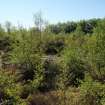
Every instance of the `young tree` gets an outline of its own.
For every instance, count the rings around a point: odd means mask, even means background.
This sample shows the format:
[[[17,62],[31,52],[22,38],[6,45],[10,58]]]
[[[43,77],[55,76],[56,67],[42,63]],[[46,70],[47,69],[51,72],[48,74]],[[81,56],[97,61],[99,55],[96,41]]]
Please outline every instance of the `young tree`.
[[[8,34],[12,33],[11,32],[11,23],[8,21],[6,21],[5,26]]]
[[[40,31],[42,31],[44,25],[44,21],[42,16],[42,12],[40,11],[35,14],[34,15],[34,23],[36,28]]]
[[[92,68],[91,73],[93,78],[100,81],[100,82],[104,82],[105,80],[105,32],[103,27],[105,27],[105,21],[101,21],[103,22],[100,22],[98,26],[95,30],[94,35],[94,43],[89,45],[88,49],[89,48],[88,59],[90,66],[91,64],[91,70]]]

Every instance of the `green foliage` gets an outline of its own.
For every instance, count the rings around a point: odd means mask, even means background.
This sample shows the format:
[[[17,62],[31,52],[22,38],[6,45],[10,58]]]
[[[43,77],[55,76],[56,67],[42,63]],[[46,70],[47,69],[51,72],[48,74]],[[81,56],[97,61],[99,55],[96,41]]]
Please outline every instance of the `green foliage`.
[[[68,83],[66,84],[70,85],[77,86],[80,84],[80,80],[83,80],[85,75],[85,73],[87,70],[87,66],[85,60],[84,62],[83,52],[82,52],[80,47],[74,45],[74,48],[73,46],[69,48],[67,48],[64,52],[64,57],[63,58],[66,65],[66,69],[65,67],[66,71],[66,74]]]
[[[60,27],[56,25],[51,25],[47,27],[49,28],[45,30],[47,30],[51,32],[51,33],[58,34],[62,31]]]
[[[9,36],[5,35],[1,36],[3,35],[0,35],[0,50],[5,51],[3,52],[8,52],[11,48],[12,40]]]
[[[60,73],[60,68],[59,64],[56,64],[58,63],[50,59],[49,60],[45,60],[44,64],[43,68],[44,67],[43,77],[43,81],[41,82],[43,82],[42,86],[39,87],[39,90],[43,92],[48,91],[55,90],[57,87],[57,81],[56,81],[58,76]]]
[[[22,75],[22,80],[31,80],[33,79],[36,72],[38,71],[39,67],[40,65],[41,67],[41,61],[40,59],[41,55],[40,53],[42,52],[39,52],[38,44],[36,40],[38,39],[34,36],[32,34],[31,37],[29,35],[31,34],[27,35],[27,33],[25,36],[25,32],[22,32],[22,35],[21,40],[18,40],[20,41],[13,44],[13,49],[11,53],[10,52],[11,61],[16,64],[17,64],[19,69],[20,75]]]
[[[83,104],[90,105],[105,105],[105,29],[104,31],[105,23],[105,19],[94,19],[85,21],[75,22],[60,23],[53,25],[48,25],[46,28],[44,22],[40,13],[39,13],[34,16],[35,27],[27,29],[20,27],[18,28],[11,26],[11,24],[7,22],[6,25],[6,30],[0,25],[0,62],[6,70],[0,70],[0,104],[7,105],[48,105],[85,105]]]
[[[18,105],[17,104],[23,105],[27,105],[23,102],[25,101],[20,98],[21,90],[22,89],[21,86],[22,88],[21,84],[17,83],[16,84],[15,76],[10,74],[9,72],[6,72],[2,70],[0,72],[0,104],[7,105],[16,105],[14,104]]]
[[[65,25],[64,32],[66,33],[70,33],[75,31],[77,27],[77,24],[73,22],[69,22]]]
[[[85,34],[89,34],[88,33],[90,34],[93,33],[93,30],[96,26],[99,20],[97,19],[92,19],[90,20],[86,20],[88,21],[83,20],[85,21],[80,21],[79,25],[81,26],[81,32],[82,30]]]
[[[105,78],[105,45],[104,47],[105,43],[105,32],[103,28],[101,28],[105,26],[104,24],[105,22],[103,21],[99,23],[99,25],[95,30],[94,35],[93,33],[94,37],[93,37],[94,39],[91,38],[89,45],[87,46],[89,46],[88,49],[89,47],[88,59],[87,59],[89,63],[91,66],[91,71],[90,71],[94,79],[98,80],[99,81],[104,82]],[[90,42],[92,41],[94,41],[94,43]]]
[[[54,36],[46,36],[43,38],[41,39],[43,39],[42,44],[42,51],[47,55],[57,55],[58,54],[59,55],[64,48],[65,46],[65,41],[63,36],[58,36],[52,35]]]
[[[88,105],[104,105],[105,103],[105,84],[102,84],[98,82],[93,81],[92,79],[88,77],[85,81],[86,82],[83,82],[80,88],[81,94],[81,104],[79,105],[85,105],[83,104]]]

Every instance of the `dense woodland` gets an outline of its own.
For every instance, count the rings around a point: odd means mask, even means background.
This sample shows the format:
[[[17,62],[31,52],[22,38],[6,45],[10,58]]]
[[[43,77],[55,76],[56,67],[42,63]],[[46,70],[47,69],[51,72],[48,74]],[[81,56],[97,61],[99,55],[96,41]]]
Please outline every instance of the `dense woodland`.
[[[17,27],[13,26],[10,22],[6,22],[5,27],[2,25],[0,25],[0,105],[105,105],[105,19],[97,19],[83,20],[76,22],[69,22],[54,24],[46,24],[43,20],[40,15],[36,15],[34,23],[35,23],[35,27],[28,28],[28,29],[21,26]]]

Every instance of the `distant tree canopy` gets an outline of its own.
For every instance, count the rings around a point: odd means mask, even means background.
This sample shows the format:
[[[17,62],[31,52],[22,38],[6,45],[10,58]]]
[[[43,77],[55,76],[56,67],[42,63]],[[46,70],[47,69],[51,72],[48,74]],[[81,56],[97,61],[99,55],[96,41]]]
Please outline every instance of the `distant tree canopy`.
[[[79,23],[81,27],[81,32],[82,30],[85,34],[89,33],[93,33],[93,29],[96,27],[97,23],[98,20],[94,19],[93,19],[86,21],[82,21]]]
[[[93,29],[97,26],[97,23],[101,20],[99,19],[91,19],[89,20],[85,20],[78,22],[72,22],[60,23],[53,25],[53,24],[46,27],[46,30],[51,32],[55,34],[63,33],[68,34],[72,32],[76,31],[77,27],[80,26],[81,28],[80,32],[81,31],[85,33],[85,34],[89,33],[93,33]]]

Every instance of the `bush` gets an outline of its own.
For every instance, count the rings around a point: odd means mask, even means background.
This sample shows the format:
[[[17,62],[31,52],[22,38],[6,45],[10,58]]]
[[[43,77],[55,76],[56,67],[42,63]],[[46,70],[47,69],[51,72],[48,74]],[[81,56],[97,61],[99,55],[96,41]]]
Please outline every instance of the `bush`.
[[[13,49],[10,53],[11,62],[14,64],[16,64],[18,67],[19,72],[20,80],[23,81],[33,80],[36,75],[37,75],[38,71],[41,72],[39,71],[43,69],[42,68],[41,63],[42,63],[41,58],[40,60],[42,54],[41,53],[38,46],[38,42],[36,40],[36,36],[33,36],[33,33],[30,38],[30,34],[26,34],[24,31],[20,34],[22,34],[21,37],[21,41],[20,39],[18,44],[16,41],[13,45]]]
[[[56,36],[52,37],[52,36],[48,38],[46,37],[47,38],[42,40],[44,40],[43,43],[42,48],[43,52],[47,55],[53,55],[60,54],[60,53],[63,49],[65,45],[64,39],[65,38]]]
[[[81,104],[79,105],[85,105],[83,104],[88,105],[104,105],[105,103],[105,84],[102,84],[98,82],[93,81],[90,77],[90,80],[89,78],[84,81],[86,82],[83,82],[80,88],[81,96]]]
[[[8,72],[0,71],[0,104],[7,105],[12,105],[16,104],[17,105],[17,104],[22,105],[26,105],[24,100],[20,98],[20,96],[22,88],[21,84],[17,83],[16,82],[14,75],[10,75]]]
[[[63,58],[66,66],[65,67],[66,71],[65,74],[66,72],[67,81],[67,85],[72,86],[79,86],[81,82],[80,81],[84,79],[85,75],[85,73],[87,70],[87,65],[85,61],[84,61],[82,56],[81,55],[82,52],[78,52],[81,51],[79,48],[69,48],[71,49],[67,48],[67,50],[65,50]]]
[[[103,28],[101,28],[105,26],[105,21],[101,22],[100,22],[99,26],[93,31],[95,31],[93,35],[89,41],[91,42],[88,44],[88,50],[87,59],[88,63],[90,66],[91,67],[89,71],[90,71],[90,73],[94,80],[97,80],[104,83],[105,77],[105,45],[104,47],[105,43],[105,32]]]
[[[45,60],[43,67],[44,67],[43,76],[42,86],[38,88],[40,89],[39,90],[44,92],[47,91],[56,89],[56,81],[58,76],[60,72],[59,68],[60,70],[60,68],[58,64],[56,64],[58,63],[50,59],[48,60],[49,59]]]

